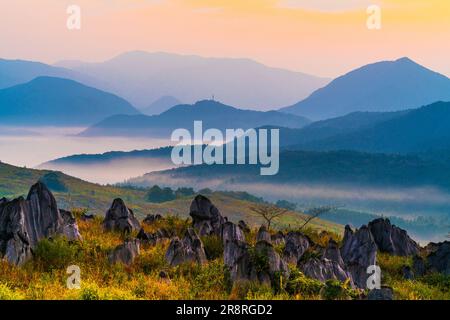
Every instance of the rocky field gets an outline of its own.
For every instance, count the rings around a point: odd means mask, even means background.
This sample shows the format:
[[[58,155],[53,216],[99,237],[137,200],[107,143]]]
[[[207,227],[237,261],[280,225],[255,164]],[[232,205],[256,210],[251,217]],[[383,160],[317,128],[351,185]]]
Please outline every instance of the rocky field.
[[[450,299],[450,242],[434,243],[421,247],[403,230],[393,225],[386,219],[377,219],[357,229],[346,226],[343,233],[318,226],[302,228],[277,225],[269,230],[266,226],[254,227],[246,221],[229,219],[205,196],[197,195],[185,209],[188,214],[184,217],[153,212],[140,221],[122,199],[116,198],[104,215],[94,216],[81,209],[69,211],[59,209],[56,199],[44,183],[39,182],[32,186],[27,197],[8,200],[4,198],[0,200],[0,299]],[[381,288],[368,290],[367,283],[376,283],[366,269],[374,265],[379,266],[381,273]],[[69,272],[75,267],[80,269],[79,282]]]

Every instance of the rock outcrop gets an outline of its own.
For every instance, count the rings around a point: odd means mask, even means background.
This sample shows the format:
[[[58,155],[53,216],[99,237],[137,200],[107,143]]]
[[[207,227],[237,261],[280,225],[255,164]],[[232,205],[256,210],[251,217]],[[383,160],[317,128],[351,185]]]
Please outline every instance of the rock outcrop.
[[[153,224],[153,223],[162,219],[162,216],[159,214],[150,214],[146,216],[146,217],[143,221],[143,223],[149,224]]]
[[[205,251],[202,243],[200,239],[193,228],[188,228],[182,240],[177,237],[173,238],[170,244],[165,256],[166,260],[171,266],[176,266],[188,262],[195,262],[199,264],[204,264],[207,260]]]
[[[380,218],[372,221],[368,224],[368,227],[378,248],[382,252],[386,252],[393,255],[402,256],[416,255],[419,251],[419,247],[417,243],[409,237],[406,231],[390,223],[389,219]]]
[[[165,239],[170,239],[173,235],[173,233],[164,228],[160,229],[153,233],[146,233],[144,229],[142,227],[137,235],[137,239],[138,239],[143,243],[154,245],[161,241]]]
[[[280,231],[275,234],[271,236],[271,240],[272,244],[277,245],[285,245],[285,234],[284,236],[283,232]]]
[[[140,254],[140,244],[139,240],[127,240],[122,244],[116,247],[109,256],[109,262],[112,264],[121,263],[128,266],[132,264],[137,256]]]
[[[26,199],[21,197],[11,201],[4,199],[0,200],[0,255],[9,262],[16,265],[21,265],[31,258],[33,250],[40,240],[58,235],[66,236],[70,240],[77,240],[81,238],[74,218],[71,213],[58,209],[55,198],[48,188],[41,181],[32,186]]]
[[[126,233],[130,233],[135,230],[140,230],[140,223],[134,215],[133,211],[126,206],[123,200],[118,198],[114,200],[110,208],[106,213],[103,223],[104,230],[111,231],[115,230]]]
[[[261,241],[265,241],[269,243],[271,243],[271,235],[268,231],[266,227],[263,224],[259,229],[257,234],[256,236],[256,240],[257,242]]]
[[[221,229],[221,225],[225,222],[224,218],[216,207],[212,203],[207,197],[201,195],[197,195],[192,202],[190,208],[190,215],[193,220],[193,227],[199,232],[200,236],[208,235],[213,234],[220,235]]]
[[[311,258],[304,262],[299,262],[299,267],[306,276],[316,279],[322,282],[326,282],[327,280],[334,279],[338,280],[342,282],[349,281],[350,285],[354,287],[352,276],[346,269],[343,259],[342,259],[338,245],[334,240],[330,240],[327,246],[323,252],[321,259],[317,258]]]
[[[76,221],[75,217],[72,212],[60,209],[59,211],[61,216],[63,220],[63,224],[60,230],[60,233],[64,235],[69,241],[73,241],[82,240],[82,237],[79,231]]]
[[[244,220],[240,220],[238,223],[238,225],[241,229],[243,232],[248,233],[252,230],[250,228]]]
[[[341,249],[341,255],[347,270],[351,275],[355,285],[360,288],[366,288],[367,280],[368,279],[367,268],[371,265],[376,265],[377,246],[368,227],[364,225],[359,229],[354,232],[347,224],[346,224],[343,242]]]
[[[299,232],[292,232],[294,231],[288,233],[285,237],[285,248],[283,254],[283,256],[286,262],[297,265],[300,259],[306,251],[310,246],[310,241],[308,237]]]
[[[437,249],[433,252],[428,255],[427,260],[431,271],[436,271],[442,273],[446,275],[450,275],[450,241],[445,241],[437,244]]]

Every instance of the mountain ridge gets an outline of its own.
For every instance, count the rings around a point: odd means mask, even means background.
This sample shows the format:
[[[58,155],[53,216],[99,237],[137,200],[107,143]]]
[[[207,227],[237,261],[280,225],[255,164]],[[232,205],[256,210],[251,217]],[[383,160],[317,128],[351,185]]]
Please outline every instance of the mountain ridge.
[[[404,57],[393,61],[383,61],[365,65],[349,72],[331,81],[328,85],[315,91],[307,98],[293,105],[280,109],[281,111],[305,116],[315,120],[320,120],[340,116],[356,111],[398,111],[423,106],[441,100],[450,100],[450,79],[443,75],[418,64],[408,58]]]

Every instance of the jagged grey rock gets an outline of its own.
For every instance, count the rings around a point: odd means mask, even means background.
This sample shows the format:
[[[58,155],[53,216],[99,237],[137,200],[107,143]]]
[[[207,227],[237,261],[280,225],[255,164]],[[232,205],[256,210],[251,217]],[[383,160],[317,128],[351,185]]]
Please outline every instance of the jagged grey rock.
[[[202,243],[200,239],[193,228],[188,228],[182,240],[177,237],[173,238],[166,253],[165,257],[167,262],[172,266],[176,266],[183,263],[188,262],[195,262],[199,264],[203,264],[207,262],[205,251]]]
[[[190,215],[193,220],[193,227],[197,230],[202,229],[202,235],[208,235],[204,233],[206,232],[213,233],[219,236],[221,231],[221,226],[225,221],[225,220],[219,211],[212,203],[208,198],[202,195],[197,195],[192,202],[190,208]]]
[[[299,267],[306,276],[316,279],[322,282],[326,282],[327,280],[334,279],[338,280],[342,282],[348,281],[353,288],[354,284],[352,276],[345,268],[344,262],[341,256],[338,244],[334,240],[330,240],[327,245],[327,246],[323,251],[322,258],[312,258],[304,262],[299,262]]]
[[[426,265],[424,260],[421,256],[417,255],[416,254],[413,258],[412,265],[413,272],[416,277],[420,277],[424,275],[426,272]]]
[[[144,218],[143,223],[150,224],[151,224],[162,219],[162,216],[159,214],[149,214],[145,217],[147,218]]]
[[[126,233],[130,233],[135,230],[139,230],[141,226],[139,222],[135,216],[132,210],[127,207],[122,199],[119,198],[114,200],[110,208],[106,213],[105,218],[103,222],[103,226],[105,230],[110,231],[117,230]]]
[[[277,245],[285,245],[285,234],[284,236],[283,232],[280,231],[275,234],[271,236],[271,240],[272,244]]]
[[[341,255],[340,250],[340,249],[337,242],[331,239],[330,239],[323,253],[323,257],[337,263],[341,266],[344,266],[344,262]]]
[[[437,244],[437,248],[434,252],[430,253],[427,258],[430,269],[446,275],[450,275],[450,241],[446,241]]]
[[[57,235],[64,235],[71,240],[76,240],[80,238],[76,222],[72,215],[62,214],[58,208],[54,196],[43,182],[38,182],[30,188],[27,198],[20,197],[11,201],[2,198],[0,205],[0,255],[10,263],[17,265],[21,265],[31,258],[33,250],[40,240]]]
[[[267,262],[266,270],[259,270],[259,273],[255,270],[261,282],[265,282],[265,279],[269,278],[276,281],[275,276],[276,274],[280,274],[286,278],[290,277],[289,276],[289,269],[286,262],[281,257],[276,251],[271,243],[263,240],[257,242],[255,246],[255,251],[257,255],[265,257],[265,259]]]
[[[348,272],[344,270],[343,266],[339,265],[339,263],[330,260],[326,258],[318,259],[320,258],[312,258],[304,262],[299,264],[300,270],[307,276],[318,280],[322,282],[326,282],[327,280],[334,279],[344,282],[348,280],[352,282],[352,277]]]
[[[73,241],[82,240],[82,237],[79,231],[78,225],[77,225],[75,217],[72,212],[60,209],[59,211],[63,220],[63,224],[60,233],[62,233],[69,241]]]
[[[367,268],[371,265],[376,265],[377,246],[368,227],[364,225],[359,229],[354,232],[348,225],[346,225],[344,234],[343,245],[341,248],[341,255],[347,270],[352,276],[355,285],[360,288],[365,288],[368,279]]]
[[[271,235],[267,229],[266,226],[262,225],[259,229],[257,234],[256,237],[256,241],[265,241],[269,243],[271,243]]]
[[[252,230],[250,228],[244,220],[240,220],[238,223],[238,225],[241,229],[243,232],[248,233]]]
[[[373,236],[374,240],[378,247],[381,252],[386,252],[393,255],[402,256],[406,256],[418,254],[419,250],[419,245],[413,240],[409,237],[406,231],[390,223],[389,219],[380,218],[372,221],[368,224],[368,227]]]
[[[285,248],[283,254],[283,256],[286,262],[297,265],[298,262],[305,252],[310,246],[310,241],[307,236],[299,232],[290,231],[285,237]]]
[[[112,264],[121,263],[128,266],[132,264],[137,256],[140,254],[140,244],[139,240],[127,240],[122,244],[118,246],[113,250],[109,256],[109,262]]]

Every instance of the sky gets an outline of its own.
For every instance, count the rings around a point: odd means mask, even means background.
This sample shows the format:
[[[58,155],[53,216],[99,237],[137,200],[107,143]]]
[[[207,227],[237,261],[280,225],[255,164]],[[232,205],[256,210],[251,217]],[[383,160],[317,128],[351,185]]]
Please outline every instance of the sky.
[[[62,60],[104,61],[124,52],[138,50],[153,52],[167,52],[215,57],[249,58],[273,67],[279,67],[326,77],[335,77],[365,64],[382,60],[391,60],[406,56],[427,67],[450,77],[450,0],[444,0],[38,0],[15,0],[0,2],[0,57],[8,59],[23,59],[53,63]],[[81,10],[81,30],[69,30],[66,25],[69,15],[66,11],[69,5],[78,5]],[[369,30],[366,23],[369,16],[366,9],[374,3],[381,8],[381,29]]]

